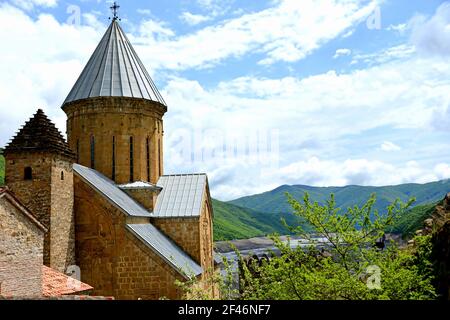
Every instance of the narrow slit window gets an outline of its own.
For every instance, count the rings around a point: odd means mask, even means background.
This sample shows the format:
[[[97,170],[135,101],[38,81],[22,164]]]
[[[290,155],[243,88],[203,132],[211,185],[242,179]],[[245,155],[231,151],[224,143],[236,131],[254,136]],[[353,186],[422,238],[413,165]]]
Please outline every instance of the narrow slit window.
[[[94,169],[95,169],[95,140],[94,136],[91,136],[90,146],[91,156],[91,168]]]
[[[162,176],[162,164],[161,157],[162,159],[161,152],[161,139],[158,139],[158,155],[159,167],[158,165],[159,169],[159,176]]]
[[[112,139],[112,180],[115,181],[116,177],[116,145],[115,136],[113,136]]]
[[[147,137],[146,142],[146,154],[147,172],[147,181],[150,182],[151,175],[150,172],[150,139],[151,138]]]
[[[76,160],[78,164],[79,162],[79,147],[80,149],[79,143],[79,139],[77,139],[76,146]]]
[[[130,182],[133,182],[134,180],[134,150],[133,141],[133,137],[130,137]]]
[[[64,173],[65,172],[61,171],[61,180],[64,180]]]
[[[30,167],[26,167],[24,170],[24,180],[31,180],[33,179],[32,174],[32,168]]]

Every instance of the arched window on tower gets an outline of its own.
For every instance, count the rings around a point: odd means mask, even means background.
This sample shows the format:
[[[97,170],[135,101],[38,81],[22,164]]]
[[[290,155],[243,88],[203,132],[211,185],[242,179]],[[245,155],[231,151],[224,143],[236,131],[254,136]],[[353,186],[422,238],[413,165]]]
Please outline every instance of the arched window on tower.
[[[147,137],[146,142],[146,155],[147,173],[147,180],[149,183],[151,178],[150,167],[150,139],[151,138]]]
[[[32,177],[32,168],[30,167],[26,167],[24,170],[24,180],[30,180],[34,179]]]
[[[115,181],[116,177],[116,145],[115,136],[113,136],[112,139],[112,180]]]
[[[91,168],[94,169],[95,169],[95,139],[93,135],[92,135],[90,139],[90,145],[91,161]]]
[[[134,150],[133,141],[133,137],[130,137],[129,144],[130,150],[130,156],[129,154],[130,160],[130,182],[133,182],[134,180]]]

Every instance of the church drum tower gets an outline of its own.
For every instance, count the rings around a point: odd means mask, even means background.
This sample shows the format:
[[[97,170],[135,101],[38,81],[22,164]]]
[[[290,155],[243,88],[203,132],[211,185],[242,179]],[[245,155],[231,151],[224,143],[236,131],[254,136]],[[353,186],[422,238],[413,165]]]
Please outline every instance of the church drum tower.
[[[67,129],[68,143],[76,155],[76,162],[99,171],[117,183],[122,184],[137,181],[145,181],[155,184],[163,173],[163,116],[168,109],[165,102],[117,21],[116,15],[65,101],[62,108],[67,115]]]

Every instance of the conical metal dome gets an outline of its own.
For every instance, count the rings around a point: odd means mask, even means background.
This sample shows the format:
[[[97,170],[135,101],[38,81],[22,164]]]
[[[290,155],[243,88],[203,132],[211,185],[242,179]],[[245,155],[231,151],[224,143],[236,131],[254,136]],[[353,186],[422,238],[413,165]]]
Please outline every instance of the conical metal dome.
[[[135,51],[117,21],[117,19],[114,19],[90,59],[65,101],[64,104],[78,100],[96,97],[128,97],[139,98],[158,102],[166,106],[165,102]]]

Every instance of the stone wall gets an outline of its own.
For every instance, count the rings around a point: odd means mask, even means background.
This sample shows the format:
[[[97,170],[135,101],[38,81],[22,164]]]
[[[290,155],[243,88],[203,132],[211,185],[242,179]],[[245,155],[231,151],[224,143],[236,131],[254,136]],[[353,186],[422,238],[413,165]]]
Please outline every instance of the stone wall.
[[[130,182],[130,137],[133,137],[134,150],[133,155],[133,181],[147,181],[155,184],[163,171],[163,153],[162,149],[163,131],[163,123],[162,118],[167,109],[159,103],[145,100],[122,97],[99,97],[67,103],[63,108],[68,117],[67,126],[68,143],[77,155],[77,163],[87,167],[91,167],[91,136],[95,138],[95,169],[108,177],[113,179],[113,136],[115,140],[115,181],[120,184]],[[149,138],[150,161],[150,182],[147,172],[147,138]]]
[[[211,276],[214,269],[213,246],[212,210],[206,196],[207,192],[205,189],[204,200],[200,217],[190,218],[158,218],[152,219],[152,224],[163,232],[177,244],[199,264],[204,269],[203,277],[207,277]]]
[[[201,216],[192,218],[158,218],[152,219],[152,223],[175,242],[199,264],[201,265],[204,270],[208,272],[214,268],[213,251],[213,234],[211,208],[205,196],[204,198]]]
[[[51,208],[50,241],[50,266],[55,269],[63,273],[67,270],[67,267],[75,264],[75,225],[73,207],[74,198],[73,175],[72,163],[59,159],[54,159],[52,164],[51,189]]]
[[[214,271],[213,234],[213,230],[212,207],[207,198],[204,202],[200,219],[200,240],[201,260],[201,264],[205,271],[204,276],[211,276]]]
[[[24,206],[28,208],[45,227],[50,230],[51,195],[51,191],[52,157],[45,153],[18,153],[16,154],[8,154],[6,157],[6,163],[5,182],[8,187],[23,204]],[[50,265],[50,233],[46,233],[44,241],[44,264]],[[24,172],[26,167],[32,167],[32,180],[24,180]]]
[[[64,273],[67,267],[75,262],[74,243],[73,193],[73,178],[72,165],[70,161],[50,153],[31,152],[27,153],[8,154],[6,158],[6,183],[9,188],[18,198],[48,230],[44,240],[44,264]],[[24,180],[24,172],[26,167],[32,167],[32,180]],[[64,176],[64,180],[61,180],[61,172]]]
[[[4,196],[0,198],[0,295],[11,296],[42,295],[42,274],[43,252],[44,231],[41,229],[26,216]]]
[[[145,208],[149,211],[152,212],[154,208],[155,202],[156,204],[157,195],[158,191],[153,190],[149,188],[131,188],[127,189],[125,188],[121,188],[122,190],[139,203]]]
[[[77,263],[81,270],[81,280],[94,287],[93,295],[113,296],[117,299],[157,299],[163,297],[174,299],[180,298],[182,293],[175,284],[175,280],[183,280],[181,275],[125,228],[127,220],[123,213],[113,206],[95,191],[75,176],[75,202]],[[139,221],[134,219],[133,223]]]
[[[200,233],[199,217],[194,218],[160,218],[152,219],[152,224],[160,230],[170,238],[181,248],[195,261],[199,264],[201,264]]]

